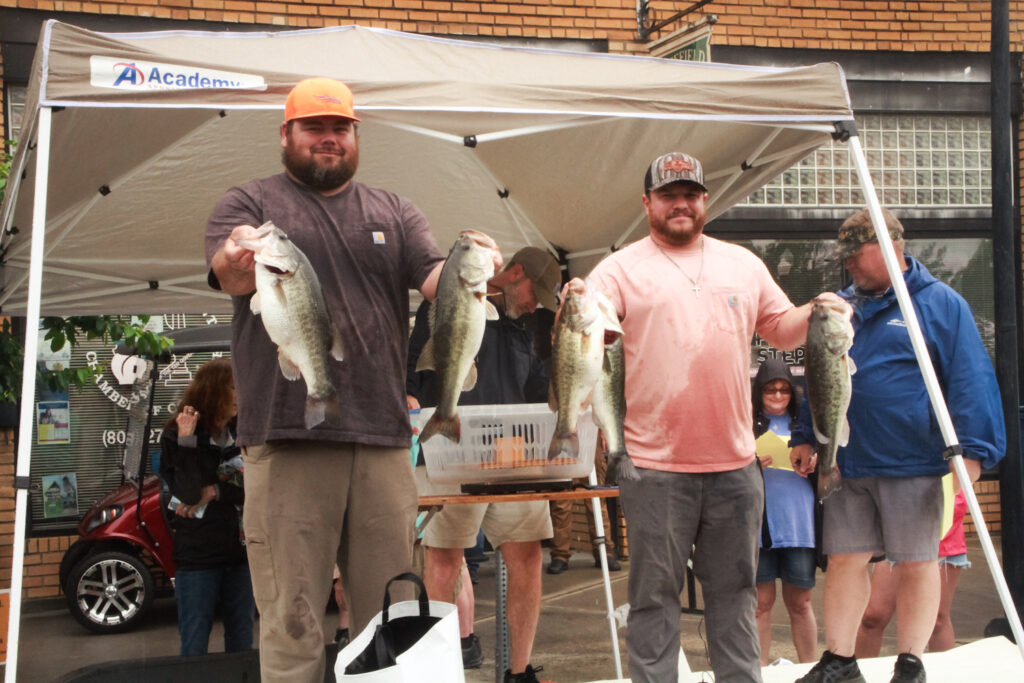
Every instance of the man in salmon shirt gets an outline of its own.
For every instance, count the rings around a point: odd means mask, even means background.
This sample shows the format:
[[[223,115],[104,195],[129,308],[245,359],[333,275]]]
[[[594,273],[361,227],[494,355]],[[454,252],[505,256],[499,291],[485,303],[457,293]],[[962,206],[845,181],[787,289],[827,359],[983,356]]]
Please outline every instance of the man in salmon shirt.
[[[755,619],[758,540],[764,501],[762,480],[755,456],[751,411],[750,344],[755,332],[778,349],[794,349],[805,342],[811,303],[796,308],[772,278],[764,264],[748,250],[704,235],[707,193],[699,160],[675,151],[657,158],[646,171],[642,200],[650,229],[649,235],[604,259],[588,277],[589,286],[605,293],[616,308],[623,327],[626,358],[626,445],[641,478],[620,483],[631,554],[627,640],[630,676],[635,683],[676,680],[680,629],[680,595],[692,549],[694,571],[703,588],[710,660],[717,681],[760,681],[759,642]],[[837,296],[827,292],[820,297],[840,302]]]

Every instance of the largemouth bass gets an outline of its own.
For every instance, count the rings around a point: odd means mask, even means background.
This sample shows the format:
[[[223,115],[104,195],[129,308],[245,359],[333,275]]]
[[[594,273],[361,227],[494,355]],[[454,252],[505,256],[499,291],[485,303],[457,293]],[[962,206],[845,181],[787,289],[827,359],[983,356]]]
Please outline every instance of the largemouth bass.
[[[579,458],[578,420],[589,404],[601,375],[604,360],[606,330],[621,335],[622,330],[614,310],[604,297],[589,290],[582,280],[575,278],[565,287],[565,296],[557,313],[553,329],[552,368],[549,390],[549,406],[557,415],[556,427],[548,453],[549,460],[559,457]]]
[[[437,295],[430,309],[431,338],[424,347],[417,362],[416,371],[433,370],[437,373],[438,399],[437,409],[424,427],[419,439],[422,443],[439,433],[459,444],[461,437],[461,423],[456,410],[460,393],[471,389],[476,385],[477,373],[474,360],[481,344],[487,320],[498,319],[497,309],[486,299],[487,282],[494,275],[494,254],[498,247],[489,236],[475,231],[463,231],[451,249],[438,280]]]
[[[624,422],[626,411],[625,386],[625,357],[622,339],[620,335],[612,343],[605,346],[601,373],[592,397],[592,409],[595,423],[599,426],[603,434],[607,448],[606,453],[607,465],[606,484],[616,485],[623,480],[636,481],[640,477],[626,450],[624,432]]]
[[[846,415],[851,396],[851,377],[856,371],[855,365],[848,352],[853,342],[854,331],[847,313],[847,305],[832,301],[820,300],[814,304],[809,320],[806,349],[806,376],[808,396],[818,448],[817,469],[819,499],[823,499],[840,487],[842,482],[836,459],[837,449],[848,444],[850,430]]]
[[[254,252],[256,291],[250,301],[251,312],[260,316],[270,339],[277,345],[279,365],[283,376],[290,381],[305,379],[307,391],[304,420],[306,428],[312,428],[329,417],[336,423],[342,412],[328,372],[329,358],[343,360],[343,347],[341,337],[330,317],[318,278],[305,254],[289,240],[286,234],[270,221],[257,228],[257,233],[246,239],[236,240],[238,245]]]

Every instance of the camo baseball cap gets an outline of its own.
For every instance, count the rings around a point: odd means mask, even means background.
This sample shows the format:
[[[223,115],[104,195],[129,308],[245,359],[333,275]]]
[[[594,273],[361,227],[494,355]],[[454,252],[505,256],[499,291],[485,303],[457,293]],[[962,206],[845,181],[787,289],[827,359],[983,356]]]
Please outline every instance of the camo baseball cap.
[[[558,302],[556,294],[561,285],[561,269],[558,263],[550,253],[545,250],[535,247],[529,246],[521,249],[514,254],[506,265],[506,270],[517,264],[522,265],[526,277],[531,280],[532,288],[537,300],[546,309],[553,312],[558,310]]]
[[[878,241],[868,208],[864,208],[849,216],[839,228],[837,249],[834,253],[834,258],[844,260],[858,251],[864,244]],[[903,240],[903,226],[893,213],[884,207],[880,207],[892,242],[898,242]]]
[[[285,108],[285,122],[300,118],[307,118],[319,116],[339,116],[355,121],[361,121],[354,114],[352,91],[343,83],[329,78],[310,78],[297,83],[287,97]]]
[[[644,190],[645,194],[671,183],[680,181],[694,183],[707,192],[704,180],[702,165],[695,157],[679,152],[672,152],[661,156],[654,160],[647,170],[644,181]]]

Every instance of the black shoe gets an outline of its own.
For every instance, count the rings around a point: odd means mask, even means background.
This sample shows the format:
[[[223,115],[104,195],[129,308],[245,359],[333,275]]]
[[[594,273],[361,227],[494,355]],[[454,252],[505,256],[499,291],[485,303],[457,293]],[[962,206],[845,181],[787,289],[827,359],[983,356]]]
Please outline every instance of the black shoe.
[[[921,659],[909,653],[900,653],[896,659],[893,676],[890,683],[926,683],[926,674]]]
[[[504,683],[552,683],[548,681],[541,681],[537,678],[536,674],[543,670],[543,666],[535,668],[528,664],[524,673],[516,674],[512,674],[509,668],[505,670],[504,679]]]
[[[607,560],[608,570],[612,572],[617,571],[621,571],[622,567],[617,558],[613,555],[607,555]],[[600,559],[598,557],[595,561],[595,568],[601,569]]]
[[[817,664],[804,676],[798,679],[795,683],[837,683],[844,682],[865,683],[865,680],[861,674],[855,658],[848,662],[842,662],[831,652],[826,650]]]
[[[566,571],[569,567],[566,561],[558,559],[552,559],[546,571],[549,574],[560,574]]]
[[[336,644],[339,651],[349,643],[350,639],[349,630],[346,628],[340,628],[336,630],[333,642]]]
[[[475,634],[471,633],[468,637],[461,639],[462,653],[462,658],[464,669],[475,669],[481,667],[484,659],[479,639]]]

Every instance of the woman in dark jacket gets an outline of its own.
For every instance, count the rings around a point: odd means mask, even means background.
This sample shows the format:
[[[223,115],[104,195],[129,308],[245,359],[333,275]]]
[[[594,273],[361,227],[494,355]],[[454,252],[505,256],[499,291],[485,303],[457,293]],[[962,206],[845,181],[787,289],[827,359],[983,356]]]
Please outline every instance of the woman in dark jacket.
[[[227,359],[215,359],[200,367],[185,393],[174,416],[165,425],[162,437],[162,474],[172,493],[174,542],[175,582],[182,655],[206,655],[214,614],[219,601],[223,605],[225,652],[252,650],[255,606],[240,520],[244,497],[240,451],[234,442],[233,422],[237,412],[231,365]]]

